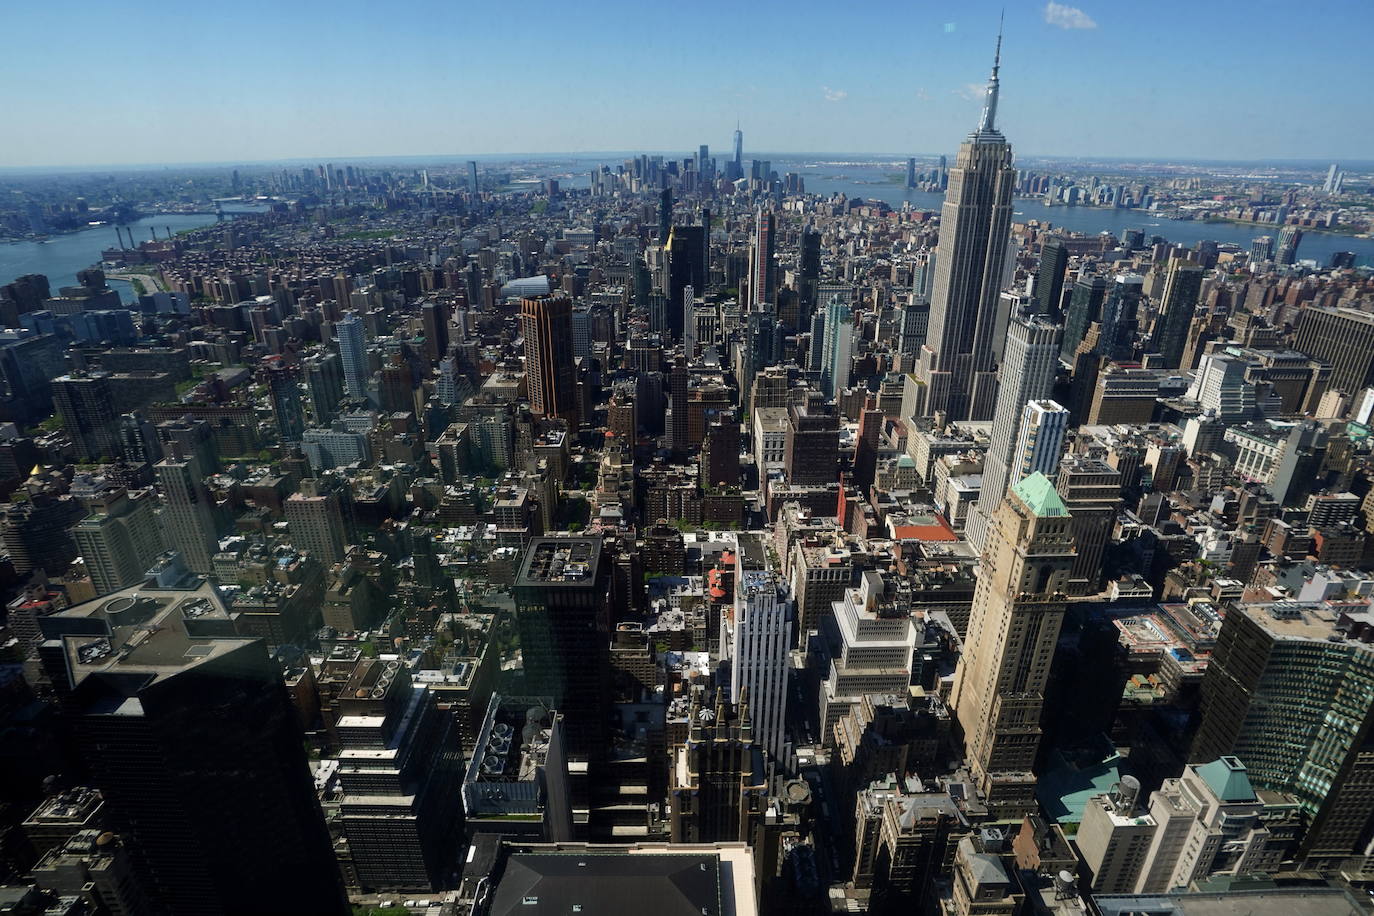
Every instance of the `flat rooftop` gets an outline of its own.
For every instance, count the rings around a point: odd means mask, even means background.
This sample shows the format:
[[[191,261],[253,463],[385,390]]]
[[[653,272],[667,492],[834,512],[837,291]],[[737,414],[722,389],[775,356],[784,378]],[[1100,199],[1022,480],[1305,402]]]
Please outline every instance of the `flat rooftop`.
[[[528,547],[515,583],[516,587],[544,587],[555,586],[574,587],[590,585],[596,581],[601,552],[601,539],[597,537],[570,537],[566,538],[542,538],[533,540]]]
[[[41,625],[46,639],[61,642],[74,685],[95,673],[149,674],[149,681],[171,676],[191,666],[221,656],[251,642],[252,638],[232,636],[201,637],[188,632],[187,623],[205,619],[230,620],[214,587],[202,582],[192,589],[170,589],[136,586],[107,595],[44,618]]]
[[[592,847],[582,850],[512,853],[494,892],[491,916],[538,916],[544,914],[643,912],[648,906],[661,916],[751,916],[755,911],[752,888],[752,865],[747,848],[737,856],[732,849],[697,848],[678,852],[658,849],[600,849]]]
[[[1347,892],[1338,888],[1273,888],[1250,891],[1233,891],[1226,893],[1185,893],[1165,895],[1101,895],[1094,898],[1100,912],[1105,916],[1147,913],[1153,916],[1288,916],[1293,913],[1301,913],[1305,916],[1356,916],[1365,912]]]

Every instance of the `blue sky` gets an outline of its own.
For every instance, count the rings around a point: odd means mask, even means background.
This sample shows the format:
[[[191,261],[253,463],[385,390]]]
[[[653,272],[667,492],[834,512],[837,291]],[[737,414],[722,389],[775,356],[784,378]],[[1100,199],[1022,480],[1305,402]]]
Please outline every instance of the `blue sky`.
[[[737,117],[749,152],[952,152],[976,122],[1002,3],[822,2],[815,0],[678,3],[602,0],[587,3],[263,0],[115,3],[104,0],[11,0],[0,14],[8,38],[0,66],[6,101],[0,166],[268,160],[281,158],[621,150],[688,150],[703,142],[724,153]],[[1307,3],[1217,0],[1074,0],[1066,4],[1008,1],[1003,52],[1001,126],[1021,155],[1210,158],[1374,158],[1374,69],[1367,44],[1374,18],[1372,0]]]

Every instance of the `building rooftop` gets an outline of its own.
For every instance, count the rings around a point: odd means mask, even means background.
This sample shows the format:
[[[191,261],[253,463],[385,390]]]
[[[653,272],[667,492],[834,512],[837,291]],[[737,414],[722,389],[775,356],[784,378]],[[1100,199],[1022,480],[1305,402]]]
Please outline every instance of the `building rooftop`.
[[[209,659],[217,658],[255,640],[234,635],[230,616],[215,586],[199,581],[195,588],[159,588],[142,585],[125,589],[44,618],[41,623],[46,640],[61,643],[74,686],[93,674],[106,673],[151,675],[149,682],[173,675]],[[138,704],[132,696],[127,703]]]
[[[1277,888],[1219,893],[1181,893],[1162,895],[1095,895],[1094,900],[1098,911],[1104,916],[1124,916],[1147,913],[1151,916],[1288,916],[1293,913],[1301,913],[1305,916],[1356,916],[1365,912],[1349,893],[1340,888],[1312,887],[1308,888]]]
[[[98,791],[90,788],[78,787],[46,798],[24,822],[26,827],[46,825],[65,825],[85,823],[102,804],[103,800]]]
[[[1042,472],[1035,472],[1018,483],[1012,488],[1014,492],[1038,518],[1057,517],[1064,517],[1070,514],[1051,481]]]
[[[628,846],[588,846],[572,844],[512,848],[496,881],[489,912],[493,916],[537,916],[547,914],[640,912],[649,907],[662,916],[753,916],[756,912],[752,855],[746,845],[726,844],[671,846],[655,844]]]
[[[569,537],[565,538],[544,538],[533,540],[528,548],[515,584],[519,586],[584,586],[595,582],[601,553],[601,539],[597,537]]]
[[[1244,766],[1237,757],[1225,756],[1196,768],[1198,774],[1218,798],[1224,802],[1247,802],[1256,800],[1256,795]]]

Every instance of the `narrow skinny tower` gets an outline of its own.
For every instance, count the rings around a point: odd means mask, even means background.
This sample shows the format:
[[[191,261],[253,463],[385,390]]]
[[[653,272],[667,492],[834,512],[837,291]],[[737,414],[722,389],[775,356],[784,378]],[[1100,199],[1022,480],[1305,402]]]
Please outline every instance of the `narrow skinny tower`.
[[[1011,147],[994,125],[998,106],[1001,30],[979,126],[964,140],[950,177],[942,212],[928,335],[918,360],[917,377],[926,387],[926,414],[942,411],[950,420],[991,419],[996,395],[993,337],[1010,229],[1015,178]]]

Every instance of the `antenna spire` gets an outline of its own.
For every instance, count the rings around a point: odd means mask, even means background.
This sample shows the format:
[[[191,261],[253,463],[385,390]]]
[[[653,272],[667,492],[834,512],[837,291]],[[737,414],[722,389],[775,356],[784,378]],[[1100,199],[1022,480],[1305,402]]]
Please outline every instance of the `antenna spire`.
[[[1002,41],[1005,11],[1004,8],[999,15],[999,27],[993,69],[994,79],[1000,66],[1000,49]]]
[[[1004,11],[999,19],[999,28],[993,67],[986,89],[985,100],[978,133],[996,133],[995,121],[999,90],[1000,50],[1002,38]]]

